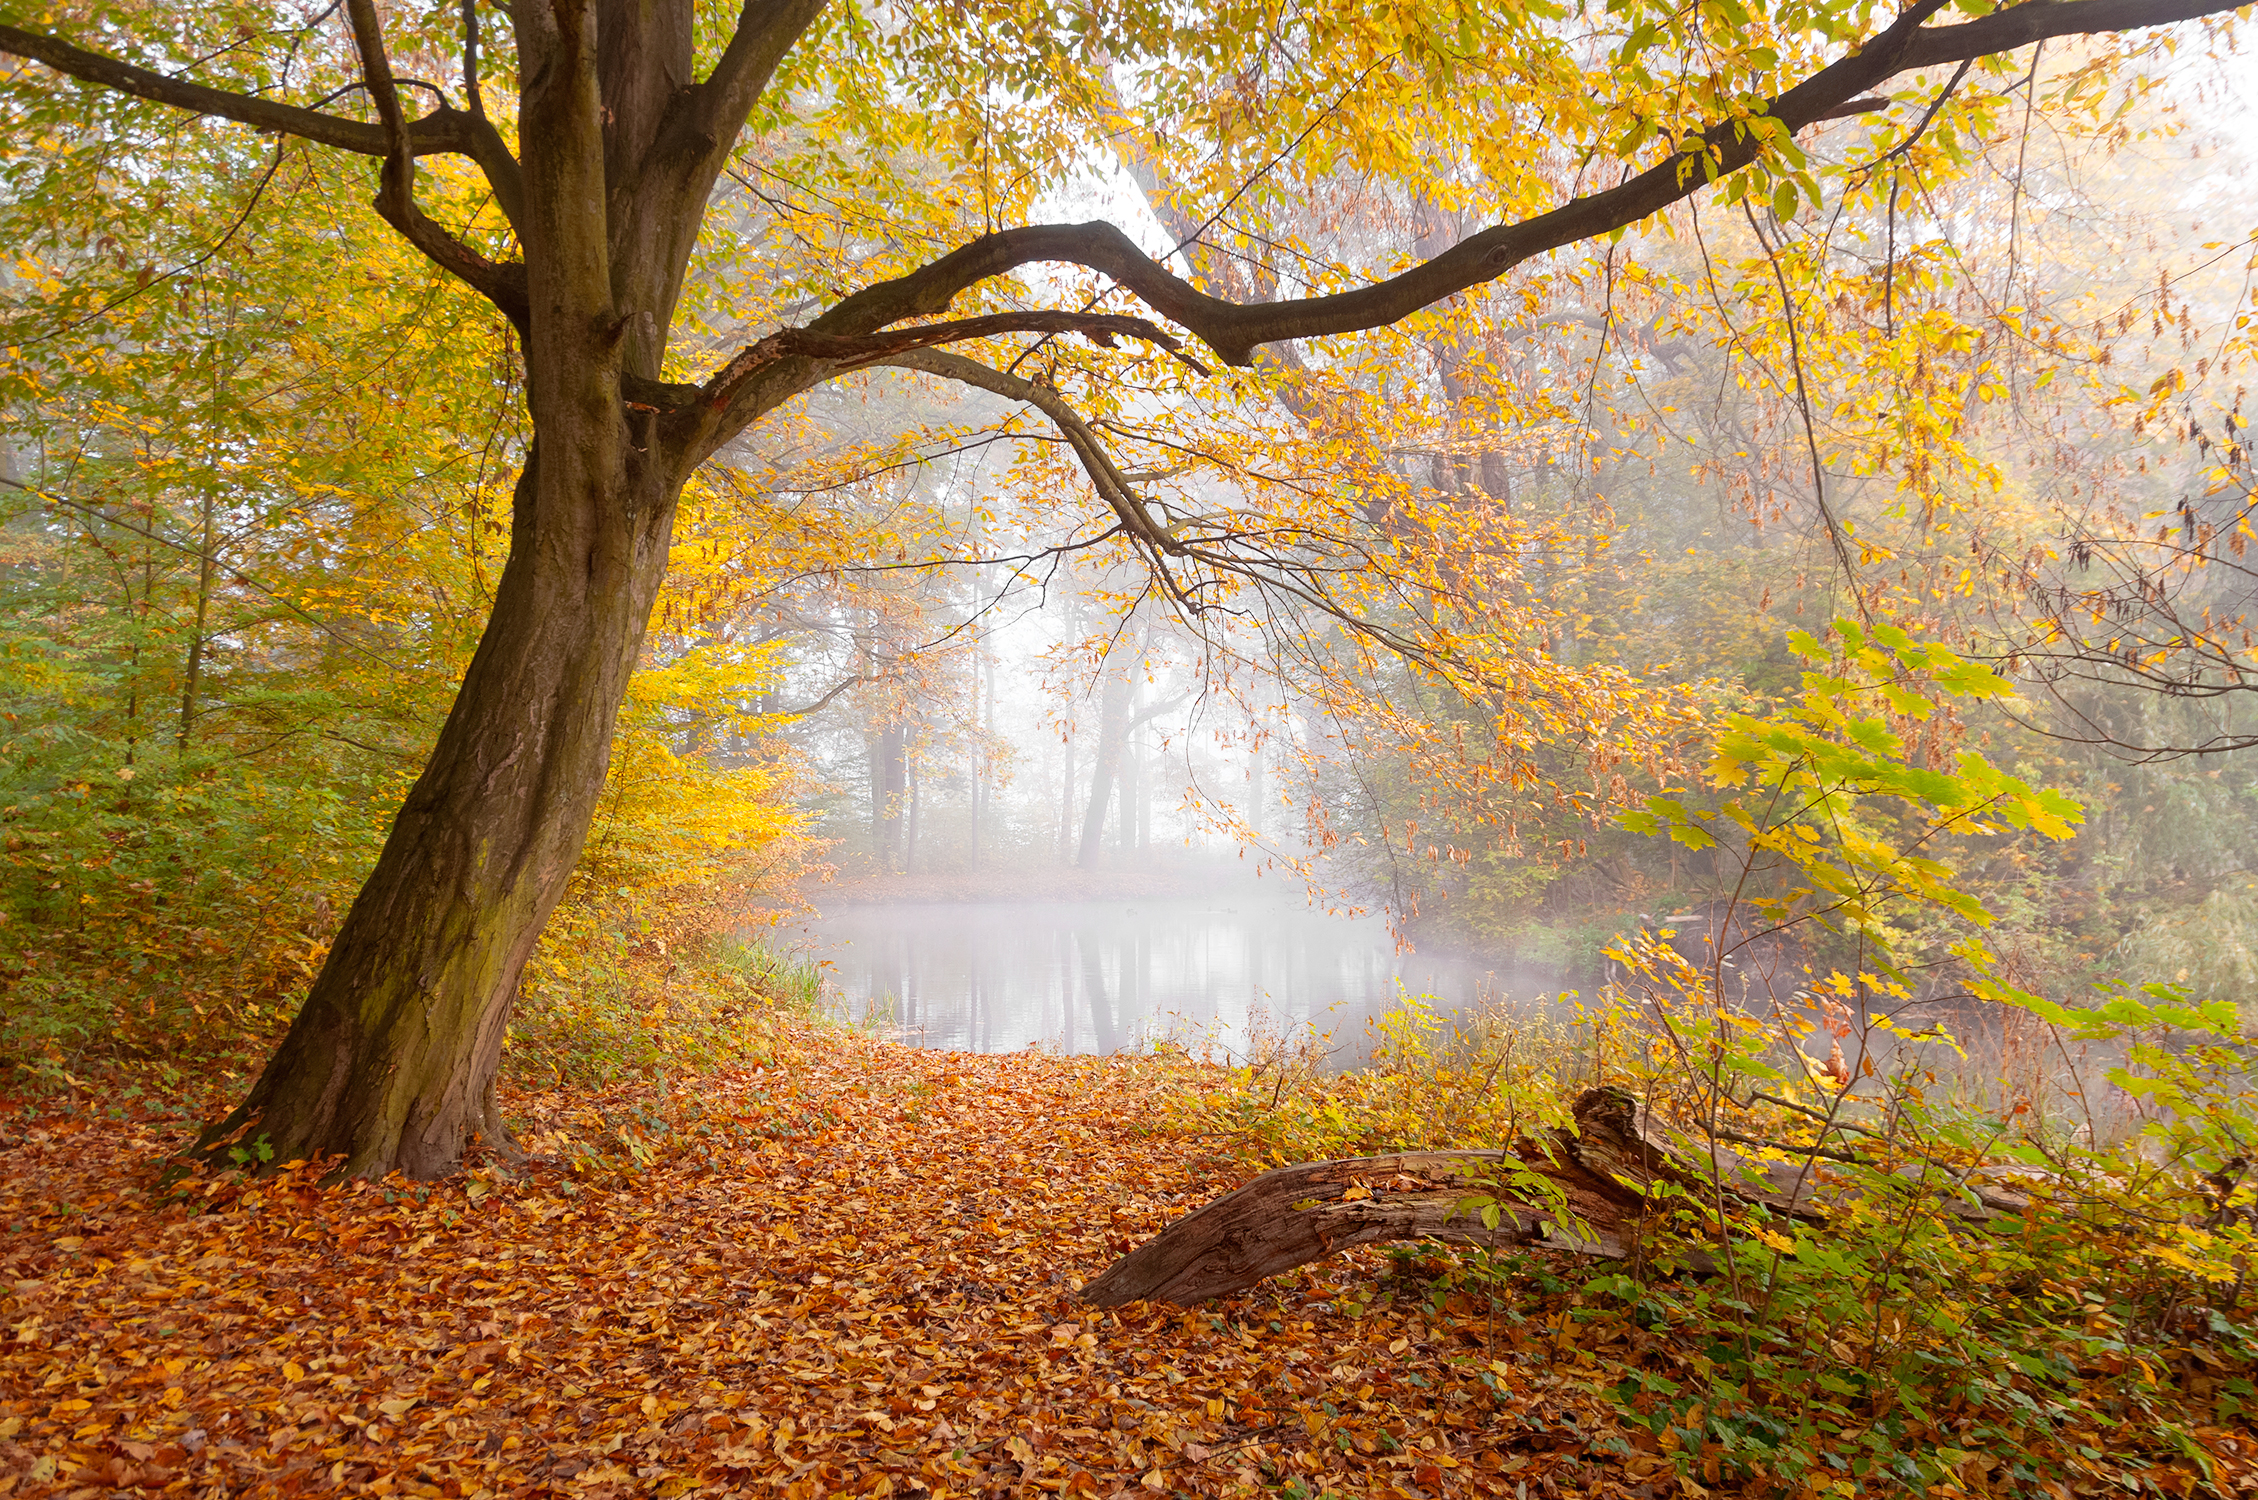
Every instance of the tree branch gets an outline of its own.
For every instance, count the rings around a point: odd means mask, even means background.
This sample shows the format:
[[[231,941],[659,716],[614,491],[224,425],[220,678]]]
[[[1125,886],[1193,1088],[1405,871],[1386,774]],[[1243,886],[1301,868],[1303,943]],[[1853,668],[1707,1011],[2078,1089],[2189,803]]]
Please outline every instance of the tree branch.
[[[75,46],[59,38],[0,24],[0,52],[32,59],[68,76],[139,98],[372,157],[385,158],[393,153],[386,127],[191,82]],[[404,125],[411,155],[453,153],[468,156],[481,166],[505,214],[516,224],[523,196],[519,166],[490,122],[442,103],[428,115]]]
[[[479,53],[480,31],[476,8],[477,0],[461,0],[461,13],[463,28],[462,76],[465,99],[470,114],[482,120],[486,116],[481,89]]]
[[[858,685],[885,680],[875,673],[850,677],[840,682],[812,702],[796,707],[773,709],[768,716],[787,718],[805,717],[820,711],[843,694]]]
[[[2055,37],[2143,29],[2232,12],[2236,7],[2211,0],[2028,0],[1977,19],[1956,25],[1922,28],[1914,37],[1898,67],[1902,71],[1978,59]]]
[[[1049,384],[1012,375],[951,352],[927,348],[891,355],[870,362],[907,368],[939,376],[1036,407],[1050,419],[1077,454],[1103,501],[1113,510],[1132,539],[1161,553],[1183,553],[1185,545],[1166,531],[1152,516],[1081,416]]]
[[[1759,158],[1763,136],[1745,120],[1727,120],[1686,138],[1672,157],[1611,188],[1523,221],[1484,229],[1410,271],[1349,292],[1278,302],[1238,304],[1207,294],[1148,256],[1116,226],[1102,222],[1021,227],[985,235],[918,270],[851,295],[810,326],[818,332],[867,333],[909,317],[939,315],[968,287],[1038,261],[1078,264],[1111,277],[1161,313],[1202,338],[1226,363],[1246,367],[1261,344],[1382,327],[1476,285],[1495,279],[1534,256],[1635,224]],[[2231,0],[2031,0],[1975,22],[1925,28],[1945,0],[1917,0],[1898,19],[1860,48],[1750,112],[1791,132],[1865,104],[1867,91],[1909,69],[1987,55],[2050,36],[2158,25],[2234,10]]]
[[[379,214],[433,262],[481,292],[523,329],[530,315],[523,267],[500,265],[478,254],[422,212],[414,200],[414,152],[373,0],[347,0],[349,22],[369,92],[390,145],[380,172],[380,186],[374,204]]]
[[[785,55],[823,10],[825,0],[745,0],[735,33],[707,79],[686,95],[681,115],[661,132],[660,141],[686,137],[726,152]]]
[[[697,391],[709,409],[726,412],[763,370],[788,358],[822,360],[833,374],[892,360],[894,356],[939,345],[1012,333],[1080,333],[1103,347],[1113,347],[1117,336],[1136,338],[1158,345],[1202,375],[1209,373],[1204,365],[1182,351],[1180,340],[1147,319],[1129,315],[1039,310],[993,314],[878,333],[849,336],[786,327],[741,350]],[[734,425],[727,416],[722,424],[725,435]]]
[[[1181,535],[1158,522],[1084,419],[1048,383],[1024,379],[944,350],[920,349],[872,362],[936,375],[1036,407],[1047,416],[1074,451],[1099,494],[1120,521],[1120,530],[1150,565],[1160,588],[1188,621],[1213,607],[1199,597],[1199,586],[1179,579],[1174,566],[1242,579],[1264,594],[1316,611],[1390,653],[1462,683],[1467,682],[1437,648],[1345,606],[1324,592],[1322,563],[1285,561],[1274,549],[1251,558],[1231,550],[1233,536]],[[1551,688],[1477,676],[1480,687],[1558,705],[1561,696]],[[1356,552],[1354,545],[1341,539],[1325,539],[1345,552]],[[1356,565],[1343,571],[1362,571],[1372,559],[1361,553]]]

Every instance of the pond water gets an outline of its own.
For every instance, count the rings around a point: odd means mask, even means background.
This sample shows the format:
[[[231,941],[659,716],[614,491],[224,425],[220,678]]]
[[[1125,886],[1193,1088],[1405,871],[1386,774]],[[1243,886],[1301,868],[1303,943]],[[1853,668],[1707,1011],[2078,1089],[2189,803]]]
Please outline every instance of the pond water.
[[[1345,1061],[1364,1052],[1365,1023],[1407,994],[1432,996],[1437,1009],[1456,1009],[1480,1000],[1549,1001],[1563,983],[1557,975],[1400,951],[1383,918],[1339,918],[1289,900],[1236,898],[1058,902],[843,905],[801,924],[792,937],[802,953],[823,963],[827,984],[848,1017],[889,1029],[909,1043],[947,1049],[1005,1053],[1037,1045],[1066,1052],[1105,1053],[1141,1048],[1167,1036],[1190,1042],[1205,1037],[1237,1049],[1258,1029],[1297,1029],[1306,1023],[1333,1035]]]

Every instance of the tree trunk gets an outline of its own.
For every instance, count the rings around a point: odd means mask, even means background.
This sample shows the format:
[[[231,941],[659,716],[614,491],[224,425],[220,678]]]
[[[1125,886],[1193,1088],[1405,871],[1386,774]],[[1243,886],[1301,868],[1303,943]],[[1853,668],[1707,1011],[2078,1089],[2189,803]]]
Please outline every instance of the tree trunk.
[[[189,746],[197,713],[216,563],[216,522],[220,479],[219,442],[208,439],[205,481],[198,501],[198,575],[189,642],[184,667],[179,726],[176,737],[176,753],[184,754]],[[214,346],[214,404],[223,401],[227,390],[225,368]]]
[[[516,488],[512,547],[491,617],[430,760],[399,812],[373,873],[353,904],[301,1011],[242,1106],[205,1132],[199,1151],[263,1164],[336,1157],[345,1174],[434,1176],[456,1169],[470,1140],[506,1144],[493,1083],[521,971],[576,862],[606,775],[616,714],[637,659],[666,562],[677,488],[661,479],[596,493],[582,464],[550,474],[551,436],[542,435]]]
[[[1134,847],[1141,856],[1149,851],[1154,756],[1148,753],[1148,747],[1138,745],[1133,737],[1131,746],[1136,822]]]
[[[899,724],[889,724],[878,733],[872,745],[872,835],[874,856],[880,872],[889,873],[902,866],[903,822],[908,785],[905,730]]]
[[[1119,773],[1119,810],[1116,826],[1116,847],[1125,862],[1130,861],[1141,847],[1139,832],[1141,817],[1141,774],[1136,731],[1132,729],[1123,735],[1123,748]]]
[[[1074,852],[1073,833],[1073,811],[1075,804],[1075,763],[1074,744],[1071,734],[1061,736],[1060,751],[1060,799],[1058,811],[1058,858],[1062,864],[1071,863]]]
[[[980,863],[983,774],[982,753],[977,736],[978,728],[976,719],[973,745],[968,758],[967,772],[968,788],[969,826],[967,841],[966,868],[975,871]]]
[[[207,632],[215,571],[216,473],[207,486],[200,500],[198,574],[184,673],[179,724],[176,737],[176,750],[183,753],[188,749],[199,708],[202,663],[207,646]]]
[[[1638,1245],[1649,1204],[1645,1189],[1665,1178],[1719,1209],[1756,1204],[1806,1222],[1823,1222],[1828,1202],[1803,1164],[1749,1159],[1711,1143],[1673,1141],[1626,1091],[1606,1088],[1585,1091],[1573,1104],[1574,1129],[1550,1132],[1549,1149],[1415,1152],[1296,1165],[1269,1172],[1167,1227],[1083,1288],[1082,1299],[1105,1308],[1143,1299],[1186,1305],[1247,1289],[1272,1276],[1360,1244],[1426,1239],[1491,1248],[1538,1244],[1596,1258],[1623,1259]],[[1981,1207],[1949,1195],[1941,1206],[1972,1220],[2027,1210],[2028,1198],[1971,1181]],[[1503,1185],[1509,1173],[1531,1172],[1553,1183],[1577,1223],[1564,1224],[1558,1207]],[[1493,1200],[1500,1213],[1494,1229],[1482,1220],[1481,1200]],[[1698,1251],[1684,1258],[1704,1270],[1709,1258]]]
[[[1134,685],[1126,668],[1108,673],[1101,694],[1101,719],[1099,739],[1092,767],[1089,794],[1081,829],[1077,861],[1082,868],[1094,868],[1099,863],[1108,812],[1112,802],[1123,748],[1132,716]]]
[[[903,845],[902,870],[905,874],[915,871],[920,833],[922,805],[922,786],[915,759],[911,757],[907,762],[908,807]]]

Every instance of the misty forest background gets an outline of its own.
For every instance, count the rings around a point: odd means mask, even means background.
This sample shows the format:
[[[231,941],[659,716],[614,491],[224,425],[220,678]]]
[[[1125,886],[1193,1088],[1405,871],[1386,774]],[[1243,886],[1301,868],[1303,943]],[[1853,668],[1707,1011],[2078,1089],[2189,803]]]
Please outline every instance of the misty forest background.
[[[522,987],[508,1067],[572,1073],[724,1050],[741,1009],[817,982],[758,934],[834,880],[927,896],[1072,894],[1119,870],[1187,887],[1261,868],[1338,906],[1387,910],[1419,944],[1585,970],[1626,926],[1716,902],[1738,862],[1626,831],[1617,814],[1699,769],[1709,723],[1778,703],[1800,680],[1787,636],[1866,609],[2001,667],[2022,696],[1966,710],[1945,732],[2085,806],[2075,838],[1966,837],[1948,853],[1994,913],[2016,982],[2051,995],[2159,978],[2240,1004],[2258,979],[2258,715],[2248,701],[2247,471],[2240,452],[2253,101],[2240,60],[2191,56],[2080,117],[2069,49],[2032,66],[2040,126],[1921,147],[1962,153],[1957,167],[1833,210],[1806,202],[1677,211],[1630,239],[1557,253],[1531,274],[1407,326],[1361,368],[1336,367],[1355,440],[1293,449],[1274,432],[1291,406],[1252,402],[1238,457],[1256,467],[1265,441],[1372,525],[1462,501],[1506,519],[1525,647],[1651,693],[1637,733],[1611,745],[1584,724],[1492,744],[1494,710],[1355,642],[1329,617],[1237,612],[1190,627],[1115,553],[1043,531],[1088,485],[1047,429],[1011,404],[884,371],[809,396],[778,443],[693,487],[592,838]],[[368,212],[359,168],[91,94],[49,97],[0,159],[0,572],[0,1060],[48,1078],[122,1059],[257,1058],[287,1020],[433,739],[492,599],[526,435],[507,325],[408,251]],[[1777,334],[1782,257],[1803,255],[1797,296],[1814,317],[1859,282],[1858,327],[1944,319],[1931,383],[1950,416],[1885,463],[1830,430],[1858,372],[1827,368],[1821,328],[1797,352],[1816,389],[1799,404]],[[883,232],[878,209],[802,188],[811,132],[774,142],[765,173],[724,182],[700,316],[727,343],[729,257],[783,264]],[[1362,182],[1345,170],[1279,190],[1262,243],[1339,254],[1447,244],[1473,209]],[[1157,247],[1180,239],[1169,184],[1132,144],[1059,190],[1055,217],[1110,217]],[[1188,424],[1164,393],[1127,393],[1118,420]],[[1914,465],[1952,470],[1952,503],[1906,499]],[[1830,128],[1809,144],[1824,170],[1845,171],[1855,137]],[[2167,651],[2173,621],[2210,623],[2200,651]]]

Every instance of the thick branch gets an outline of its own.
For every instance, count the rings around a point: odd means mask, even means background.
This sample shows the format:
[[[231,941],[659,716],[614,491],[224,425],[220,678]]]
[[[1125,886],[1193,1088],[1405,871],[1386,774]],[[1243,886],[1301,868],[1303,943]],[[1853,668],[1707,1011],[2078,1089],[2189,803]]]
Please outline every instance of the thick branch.
[[[1263,1175],[1172,1224],[1081,1289],[1082,1299],[1102,1307],[1146,1299],[1186,1305],[1246,1289],[1269,1277],[1357,1245],[1411,1239],[1432,1239],[1496,1247],[1542,1243],[1605,1259],[1623,1258],[1646,1206],[1644,1189],[1656,1163],[1634,1101],[1614,1090],[1591,1090],[1576,1101],[1577,1131],[1553,1132],[1552,1154],[1523,1157],[1505,1150],[1412,1152],[1284,1167]],[[1503,1184],[1532,1173],[1550,1182],[1558,1197],[1546,1205]],[[1499,1208],[1499,1225],[1489,1229],[1472,1199],[1489,1199]],[[1587,1166],[1577,1151],[1590,1140],[1596,1162]]]
[[[1103,1308],[1145,1299],[1185,1306],[1247,1289],[1268,1278],[1358,1245],[1422,1239],[1504,1248],[1547,1241],[1611,1259],[1623,1256],[1620,1237],[1581,1241],[1558,1231],[1549,1218],[1520,1205],[1502,1206],[1497,1229],[1488,1229],[1468,1198],[1495,1193],[1487,1180],[1521,1166],[1503,1151],[1414,1153],[1306,1164],[1270,1172],[1186,1217],[1119,1260],[1080,1291],[1083,1300]]]
[[[655,59],[638,59],[639,45],[606,54],[609,67],[644,75],[636,88],[619,87],[619,78],[607,83],[607,109],[616,97],[623,112],[606,116],[606,208],[615,304],[622,315],[646,315],[623,350],[623,367],[656,377],[663,362],[664,331],[671,328],[684,272],[715,183],[750,113],[783,58],[820,12],[824,0],[745,0],[736,30],[711,74],[695,84],[676,78],[670,65],[662,79],[649,76]],[[648,20],[634,3],[608,8],[629,32],[649,26]],[[645,124],[643,109],[657,106],[656,120]],[[686,33],[680,67],[690,67]],[[661,102],[651,91],[672,81]]]
[[[523,269],[498,265],[463,244],[421,211],[414,199],[414,152],[373,0],[347,0],[348,17],[367,86],[389,146],[380,174],[380,188],[374,205],[381,216],[433,262],[481,292],[523,329],[529,315]]]
[[[1347,293],[1241,306],[1205,293],[1168,270],[1111,224],[1029,226],[989,234],[906,276],[871,287],[844,300],[811,327],[841,334],[869,332],[905,318],[938,315],[965,288],[1035,262],[1075,263],[1110,276],[1159,312],[1195,333],[1229,364],[1248,365],[1259,344],[1383,327],[1472,286],[1496,279],[1532,257],[1633,225],[1759,158],[1762,137],[1744,121],[1731,119],[1685,138],[1678,153],[1621,184],[1516,224],[1492,226],[1405,273]],[[1866,102],[1861,96],[1901,71],[2000,51],[2045,37],[2157,25],[2234,10],[2231,0],[2034,0],[1962,26],[1923,27],[1945,0],[1920,0],[1864,46],[1750,112],[1792,132]]]
[[[1975,60],[2055,37],[2138,30],[2232,12],[2236,7],[2210,0],[2029,0],[1962,24],[1922,28],[1913,39],[1898,67],[1904,70]]]
[[[1208,224],[1195,220],[1185,208],[1182,187],[1170,178],[1138,133],[1128,127],[1113,71],[1110,67],[1101,74],[1108,111],[1122,123],[1114,134],[1116,152],[1155,217],[1174,238],[1200,290],[1211,294],[1230,288],[1229,261],[1203,239]],[[1283,381],[1274,392],[1281,405],[1307,428],[1316,428],[1324,417],[1321,405],[1297,378]],[[1307,372],[1299,352],[1289,342],[1258,350],[1254,360],[1260,365],[1298,378]],[[1276,286],[1275,272],[1249,258],[1246,269],[1257,296],[1268,300]]]
[[[1039,310],[993,314],[884,332],[849,336],[790,327],[756,341],[733,357],[700,390],[710,408],[724,411],[763,369],[790,358],[823,360],[836,373],[892,360],[896,355],[944,344],[1015,333],[1079,333],[1104,347],[1112,347],[1118,335],[1154,343],[1204,374],[1206,369],[1181,351],[1181,341],[1147,319],[1126,315]]]
[[[0,52],[30,58],[64,74],[135,97],[373,157],[392,154],[385,127],[195,83],[92,52],[55,37],[0,24]],[[416,155],[455,153],[469,156],[483,168],[505,214],[515,223],[523,196],[518,165],[489,121],[444,104],[406,127],[411,152]]]
[[[824,0],[745,0],[735,32],[710,75],[686,98],[679,119],[670,121],[661,139],[698,139],[709,149],[727,150],[785,55],[824,8]]]

